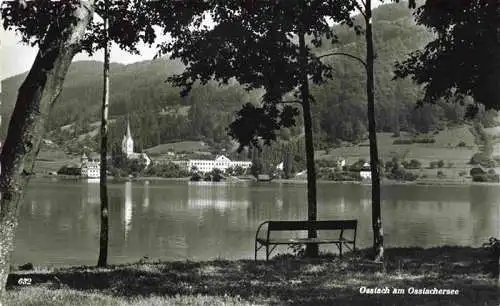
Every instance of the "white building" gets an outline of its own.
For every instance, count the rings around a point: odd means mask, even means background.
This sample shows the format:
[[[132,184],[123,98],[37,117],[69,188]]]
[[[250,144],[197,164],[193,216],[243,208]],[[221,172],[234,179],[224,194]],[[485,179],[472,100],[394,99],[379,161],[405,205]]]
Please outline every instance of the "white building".
[[[91,178],[99,178],[100,176],[100,160],[98,155],[95,155],[91,154],[88,158],[84,152],[81,158],[81,176]]]
[[[209,172],[216,168],[225,171],[227,168],[239,166],[244,169],[250,168],[252,164],[250,161],[232,161],[225,156],[219,155],[213,160],[188,160],[188,170],[192,170],[194,166],[199,171],[204,173]]]
[[[341,169],[345,166],[347,165],[347,160],[343,158],[339,158],[336,160],[337,168]]]
[[[360,171],[360,175],[363,180],[371,180],[371,167],[369,163],[367,162],[366,161]]]
[[[129,121],[127,121],[127,134],[123,136],[122,145],[122,151],[128,160],[129,159],[139,159],[141,158],[145,160],[146,168],[151,163],[151,159],[149,157],[146,153],[138,153],[134,152],[134,142],[132,137],[131,134]]]
[[[276,167],[276,170],[283,171],[284,167],[284,162],[279,163]]]

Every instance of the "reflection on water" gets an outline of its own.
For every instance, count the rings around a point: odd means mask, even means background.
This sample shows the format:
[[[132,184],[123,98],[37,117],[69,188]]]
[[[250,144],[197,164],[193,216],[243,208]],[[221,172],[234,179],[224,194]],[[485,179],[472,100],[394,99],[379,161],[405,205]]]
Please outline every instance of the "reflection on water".
[[[143,208],[146,209],[149,207],[149,181],[145,181],[144,186],[144,195],[143,204]]]
[[[88,179],[87,182],[86,186],[87,192],[87,199],[86,203],[91,204],[100,204],[100,183],[99,179],[98,179],[92,178],[94,179]],[[85,201],[81,203],[85,204]]]
[[[238,188],[238,194],[235,193],[234,184],[222,182],[212,183],[214,182],[188,182],[188,207],[192,209],[213,208],[222,211],[237,208],[239,209],[247,207],[249,203],[245,197],[241,197],[239,193],[241,193],[243,189]]]
[[[199,182],[195,183],[168,181],[147,181],[142,182],[111,183],[108,188],[110,205],[110,230],[109,263],[118,263],[136,261],[144,256],[165,260],[204,260],[218,257],[229,258],[251,258],[253,254],[253,240],[257,226],[264,220],[298,220],[307,218],[307,193],[305,184],[246,183],[236,184]],[[382,186],[382,215],[386,246],[419,246],[426,247],[445,244],[479,246],[491,236],[498,236],[500,186],[474,186],[453,187],[399,186]],[[30,184],[22,207],[14,257],[15,264],[30,262],[41,265],[64,265],[95,264],[97,259],[99,236],[99,184],[85,181],[53,180],[34,179]],[[333,184],[318,184],[318,219],[358,219],[358,239],[360,247],[369,247],[372,242],[371,213],[371,191],[369,186]]]
[[[127,236],[131,229],[132,225],[132,183],[128,180],[125,184],[125,190],[124,211],[124,216],[123,221],[125,229],[124,231],[125,235],[125,239],[127,239]]]
[[[464,221],[472,226],[473,236],[473,240],[478,240],[484,237],[492,236],[499,237],[500,233],[499,219],[500,213],[500,189],[496,188],[488,188],[488,186],[475,185],[470,187],[470,216]]]
[[[339,200],[339,209],[341,213],[344,213],[346,208],[345,199],[346,198],[342,197]]]
[[[462,225],[458,220],[470,218],[470,200],[468,192],[468,186],[441,186],[437,187],[427,186],[422,186],[410,188],[401,188],[404,186],[389,186],[384,189],[383,218],[386,241],[390,244],[398,244],[402,246],[408,246],[415,245],[419,246],[455,244],[463,245],[479,243],[471,239],[472,229],[470,221]]]

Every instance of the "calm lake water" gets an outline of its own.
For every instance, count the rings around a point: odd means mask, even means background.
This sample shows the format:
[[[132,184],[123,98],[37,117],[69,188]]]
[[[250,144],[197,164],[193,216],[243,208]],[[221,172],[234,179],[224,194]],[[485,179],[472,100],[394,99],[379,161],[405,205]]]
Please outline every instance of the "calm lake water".
[[[273,219],[292,220],[307,219],[306,184],[254,183],[218,183],[162,181],[113,183],[109,187],[110,205],[110,239],[109,264],[136,261],[147,255],[150,259],[173,260],[192,260],[253,258],[254,238],[257,226],[264,220]],[[500,186],[424,186],[401,185],[397,186],[382,186],[382,206],[385,243],[386,247],[407,246],[469,245],[479,246],[491,236],[498,236],[500,229]],[[99,233],[99,184],[83,181],[48,179],[35,179],[30,182],[21,211],[21,219],[17,234],[15,251],[13,257],[15,264],[30,262],[36,265],[48,266],[69,265],[93,265],[97,262]],[[320,183],[318,187],[318,219],[358,219],[358,247],[369,247],[372,242],[370,194],[370,186],[342,184]]]

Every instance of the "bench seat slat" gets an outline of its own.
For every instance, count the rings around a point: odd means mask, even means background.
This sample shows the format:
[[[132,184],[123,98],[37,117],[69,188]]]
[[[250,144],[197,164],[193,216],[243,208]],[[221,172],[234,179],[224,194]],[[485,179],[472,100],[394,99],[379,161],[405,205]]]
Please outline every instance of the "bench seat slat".
[[[354,240],[334,238],[329,239],[327,238],[324,239],[320,238],[292,238],[274,239],[270,239],[269,241],[263,238],[258,238],[257,241],[262,244],[266,245],[279,244],[306,244],[311,243],[318,244],[339,243],[341,242],[352,243],[355,241]]]
[[[307,229],[316,230],[331,230],[354,229],[357,227],[357,220],[337,220],[329,221],[323,220],[325,221],[275,221],[269,222],[268,227],[268,231],[286,231],[309,230]]]

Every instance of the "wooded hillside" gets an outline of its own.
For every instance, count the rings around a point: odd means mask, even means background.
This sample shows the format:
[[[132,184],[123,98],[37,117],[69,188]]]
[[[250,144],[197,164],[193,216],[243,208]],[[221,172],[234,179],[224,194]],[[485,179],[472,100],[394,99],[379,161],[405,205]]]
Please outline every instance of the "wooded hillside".
[[[258,103],[261,92],[247,92],[236,83],[221,87],[211,84],[196,87],[188,97],[182,99],[179,94],[180,89],[172,87],[166,80],[168,76],[182,71],[183,64],[166,59],[159,59],[129,65],[111,64],[110,114],[114,122],[110,131],[112,146],[118,146],[125,130],[125,121],[129,117],[137,151],[164,143],[186,140],[201,140],[216,148],[233,147],[226,133],[226,127],[232,120],[234,112],[247,102]],[[392,81],[394,63],[410,52],[421,47],[432,38],[432,33],[421,27],[416,26],[407,4],[385,4],[374,11],[374,25],[377,57],[376,62],[376,100],[379,131],[398,133],[402,131],[419,132],[433,131],[447,124],[461,124],[464,113],[464,107],[442,101],[416,109],[416,103],[421,93],[420,89],[409,80]],[[333,79],[321,87],[313,87],[312,92],[316,101],[313,106],[313,121],[317,147],[321,148],[345,141],[356,142],[363,140],[367,131],[366,102],[364,88],[365,76],[362,66],[346,57],[329,57],[324,60],[334,64]],[[95,138],[98,126],[90,124],[99,120],[102,80],[102,63],[91,61],[73,63],[68,75],[59,101],[54,108],[48,124],[48,138],[78,151],[82,144],[97,148]],[[326,44],[316,51],[321,55],[333,49],[359,56],[363,56],[364,44],[362,37],[357,37],[353,29],[340,26],[335,27],[341,43],[333,46]],[[2,80],[2,114],[6,120],[12,110],[18,88],[26,74]],[[284,140],[301,133],[300,126],[294,129],[282,131],[281,136]],[[492,126],[493,113],[485,117],[482,113],[485,126]],[[7,124],[3,124],[1,134],[3,138]]]

